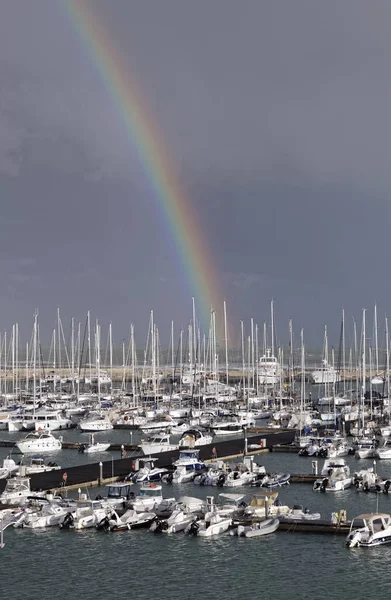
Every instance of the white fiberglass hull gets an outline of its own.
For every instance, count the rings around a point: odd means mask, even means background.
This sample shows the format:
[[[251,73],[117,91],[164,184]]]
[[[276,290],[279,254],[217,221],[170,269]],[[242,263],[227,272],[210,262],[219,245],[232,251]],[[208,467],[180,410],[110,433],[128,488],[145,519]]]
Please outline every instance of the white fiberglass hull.
[[[63,444],[58,440],[53,441],[51,440],[47,442],[45,441],[40,442],[34,441],[24,441],[18,442],[14,445],[19,449],[19,451],[24,454],[28,453],[43,452],[45,453],[50,452],[55,452],[61,450]]]
[[[79,425],[80,430],[83,432],[95,432],[112,430],[113,429],[113,425],[108,421],[92,421],[88,422],[81,422]]]
[[[155,454],[156,453],[161,453],[165,452],[174,451],[178,449],[180,445],[168,444],[156,444],[150,443],[152,444],[140,444],[140,447],[143,452],[145,456],[150,456]]]
[[[89,445],[87,445],[84,450],[85,453],[103,452],[107,450],[110,446],[110,443],[107,443],[99,442]]]
[[[231,524],[232,520],[230,518],[228,519],[222,520],[217,523],[211,524],[204,529],[200,528],[197,534],[200,537],[210,537],[219,535],[227,531]]]

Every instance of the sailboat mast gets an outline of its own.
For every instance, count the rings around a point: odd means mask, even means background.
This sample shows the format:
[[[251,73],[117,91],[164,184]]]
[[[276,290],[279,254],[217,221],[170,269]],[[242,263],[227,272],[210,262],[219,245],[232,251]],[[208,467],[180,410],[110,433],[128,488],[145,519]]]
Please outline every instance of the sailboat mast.
[[[224,299],[224,326],[225,348],[225,353],[226,375],[226,384],[228,387],[229,381],[229,377],[228,356],[228,338],[227,317],[227,311],[226,302]]]
[[[274,358],[274,301],[272,298],[271,305],[271,353]]]
[[[375,356],[375,363],[376,371],[375,375],[378,376],[379,374],[379,365],[378,344],[378,332],[377,311],[377,306],[375,302],[374,311],[374,326]]]

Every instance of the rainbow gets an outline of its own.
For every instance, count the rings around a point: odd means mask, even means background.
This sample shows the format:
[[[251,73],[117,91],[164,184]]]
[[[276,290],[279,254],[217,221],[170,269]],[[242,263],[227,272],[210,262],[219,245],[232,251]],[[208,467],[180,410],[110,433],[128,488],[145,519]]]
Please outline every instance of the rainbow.
[[[66,11],[85,48],[113,101],[113,106],[125,125],[130,143],[136,150],[147,179],[153,190],[157,205],[169,234],[173,241],[190,294],[194,297],[200,322],[207,333],[209,328],[211,310],[222,312],[223,301],[224,297],[219,285],[219,278],[215,269],[209,247],[198,221],[190,200],[186,196],[169,154],[162,135],[152,115],[148,113],[138,83],[131,76],[125,61],[118,51],[106,28],[86,2],[81,0],[65,0]],[[224,330],[217,315],[216,320],[220,341],[223,341]]]

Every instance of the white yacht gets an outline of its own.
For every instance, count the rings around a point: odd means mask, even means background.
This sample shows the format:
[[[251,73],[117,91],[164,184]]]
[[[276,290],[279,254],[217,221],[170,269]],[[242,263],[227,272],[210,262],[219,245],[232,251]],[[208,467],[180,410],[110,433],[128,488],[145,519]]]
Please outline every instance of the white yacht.
[[[11,505],[22,505],[27,499],[27,497],[31,495],[30,482],[30,478],[26,477],[14,477],[7,480],[6,486],[4,490],[0,496],[0,504]]]
[[[178,449],[180,445],[170,443],[170,435],[163,432],[160,433],[151,438],[144,440],[142,439],[139,444],[139,448],[141,449],[145,456],[149,456],[156,453],[157,454],[165,452],[173,451]]]
[[[282,376],[282,368],[276,357],[271,354],[271,350],[267,348],[266,354],[260,357],[259,361],[258,372],[258,377],[260,385],[268,385],[273,386],[277,384],[280,380]]]
[[[113,429],[113,426],[111,422],[108,417],[100,414],[96,415],[92,415],[88,416],[85,420],[79,422],[79,426],[80,430],[84,432],[94,432],[107,431]]]
[[[207,465],[203,462],[199,460],[199,450],[189,449],[187,450],[180,450],[178,460],[173,463],[175,470],[172,477],[172,483],[185,483],[193,480],[196,475],[207,470]]]
[[[94,433],[89,433],[89,440],[88,444],[82,444],[79,448],[79,453],[90,453],[103,452],[109,449],[110,445],[110,442],[97,442],[94,437]]]
[[[377,453],[377,446],[375,438],[359,438],[353,442],[353,447],[355,450],[355,457],[360,459],[369,458],[375,458]]]
[[[134,460],[134,468],[136,472],[132,472],[128,475],[126,479],[134,482],[135,483],[142,483],[146,481],[156,481],[161,480],[162,476],[168,473],[168,468],[163,468],[155,467],[155,463],[159,458],[147,457],[149,458],[142,458]]]
[[[192,428],[185,431],[179,441],[179,447],[188,447],[188,448],[204,446],[212,443],[213,439],[211,435],[207,434],[196,428]]]
[[[3,465],[0,469],[0,479],[5,479],[17,471],[18,471],[19,467],[12,458],[6,457],[3,461]]]
[[[218,420],[211,423],[210,428],[214,435],[221,436],[229,435],[242,434],[244,427],[250,427],[255,425],[255,420],[252,418],[251,413],[245,415],[227,414],[223,416]]]
[[[391,543],[391,517],[389,514],[377,513],[372,514],[362,514],[354,518],[351,523],[350,531],[346,540],[346,545],[350,548],[362,546],[369,547]]]
[[[384,442],[383,446],[379,447],[375,450],[375,458],[381,459],[384,460],[390,460],[391,458],[391,436],[384,441]]]
[[[339,374],[332,365],[329,365],[327,360],[323,359],[321,367],[314,370],[311,375],[313,380],[315,384],[332,384],[336,383],[341,379]]]
[[[45,431],[41,432],[37,431],[28,434],[23,440],[16,442],[15,446],[23,453],[50,452],[61,450],[62,446],[62,436],[58,439],[54,437],[51,433]]]
[[[46,430],[51,431],[65,429],[69,428],[73,426],[71,419],[65,416],[59,411],[50,411],[41,409],[34,412],[27,412],[10,416],[8,423],[8,430],[12,432],[24,430],[28,431],[39,430]]]
[[[208,521],[194,521],[184,530],[191,534],[196,535],[200,537],[209,537],[216,536],[227,531],[232,523],[232,518],[225,518],[216,513],[212,515]]]
[[[352,478],[350,474],[350,469],[343,458],[337,458],[335,459],[326,459],[321,473],[321,477],[314,482],[313,489],[314,491],[325,492],[334,492],[344,490],[352,485]]]
[[[163,500],[162,491],[162,487],[161,485],[149,482],[145,482],[140,488],[139,493],[136,497],[133,503],[133,509],[137,512],[153,512],[156,506],[160,504]]]

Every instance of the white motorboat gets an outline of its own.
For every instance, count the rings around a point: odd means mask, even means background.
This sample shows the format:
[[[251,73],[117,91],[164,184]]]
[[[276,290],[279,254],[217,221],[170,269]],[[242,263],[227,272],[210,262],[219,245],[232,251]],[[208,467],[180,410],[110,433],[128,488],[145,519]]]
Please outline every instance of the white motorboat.
[[[381,492],[387,494],[389,493],[391,486],[391,479],[383,479],[376,474],[373,467],[367,469],[363,469],[354,473],[352,480],[354,485],[358,491],[379,493]]]
[[[74,426],[72,420],[59,411],[36,411],[33,423],[33,427],[25,427],[25,423],[23,426],[23,429],[34,429],[37,431],[45,430],[48,431],[52,431],[66,429]]]
[[[160,504],[163,500],[162,491],[162,487],[161,485],[149,482],[145,482],[140,488],[138,495],[135,498],[133,502],[133,509],[137,512],[153,512],[156,505]]]
[[[142,439],[139,444],[139,448],[141,449],[145,456],[149,456],[153,454],[157,454],[165,452],[174,451],[178,449],[180,445],[170,443],[170,435],[163,432],[161,432],[153,437],[146,440]]]
[[[203,433],[201,430],[195,428],[187,429],[182,435],[179,441],[179,447],[187,448],[191,448],[198,447],[212,443],[213,439],[211,435]]]
[[[180,450],[178,460],[173,463],[175,469],[171,481],[174,483],[183,483],[192,481],[197,474],[207,470],[207,465],[203,462],[199,460],[199,450]]]
[[[155,467],[155,463],[159,458],[147,457],[149,458],[142,458],[134,460],[134,467],[137,472],[132,472],[128,475],[126,479],[133,481],[135,483],[142,483],[146,481],[160,481],[162,478],[162,476],[168,473],[168,468],[163,468]]]
[[[169,434],[173,436],[180,436],[184,433],[189,429],[189,424],[184,422],[180,423],[176,424],[178,425],[172,425],[168,430]]]
[[[232,519],[222,517],[218,514],[213,514],[208,522],[204,521],[193,521],[184,531],[190,534],[196,535],[199,537],[211,537],[219,535],[227,531],[232,523]]]
[[[248,526],[239,525],[237,528],[237,535],[248,538],[264,536],[275,532],[278,528],[280,523],[279,519],[275,518],[267,518],[266,520],[258,523],[254,523]]]
[[[391,438],[387,438],[384,442],[383,446],[379,447],[375,450],[375,458],[377,458],[383,460],[390,460],[391,458]]]
[[[377,450],[377,445],[375,439],[367,438],[362,438],[354,441],[353,446],[355,449],[355,457],[360,459],[369,458],[375,458]]]
[[[215,504],[214,496],[207,496],[206,499],[204,518],[205,522],[209,522],[213,515],[217,514],[221,517],[228,518],[237,518],[243,515],[244,511],[247,506],[245,494],[229,493],[219,493],[218,503]]]
[[[374,513],[372,514],[362,514],[356,517],[352,520],[349,533],[346,539],[346,545],[350,548],[362,546],[367,547],[377,546],[391,543],[391,517],[389,514],[379,513]]]
[[[0,479],[4,479],[8,477],[14,473],[19,470],[19,465],[16,464],[14,460],[8,457],[4,459],[3,460],[3,465],[1,469],[0,467]]]
[[[337,442],[327,448],[327,457],[330,458],[334,458],[346,456],[350,453],[350,449],[346,441],[339,441],[341,442]]]
[[[82,432],[96,432],[112,430],[113,429],[113,425],[107,415],[99,414],[97,415],[89,415],[86,419],[79,422],[79,427]]]
[[[104,518],[101,522],[96,525],[97,529],[101,530],[118,531],[149,526],[155,518],[154,513],[150,512],[139,513],[133,509],[129,509],[121,516],[118,515],[117,511],[112,511],[112,513]]]
[[[321,473],[321,477],[314,482],[313,489],[314,491],[327,492],[334,492],[344,490],[352,485],[352,479],[350,473],[350,469],[343,458],[337,458],[335,459],[326,459]]]
[[[168,431],[172,427],[176,426],[177,422],[169,415],[162,415],[153,419],[149,420],[143,425],[140,428],[143,433],[156,433],[164,431]]]
[[[0,496],[0,504],[11,505],[21,505],[25,503],[28,497],[28,496],[32,495],[30,487],[30,478],[17,476],[7,480],[6,486],[4,490]]]
[[[105,488],[107,488],[107,495],[103,497],[99,494],[96,498],[96,500],[103,500],[109,505],[113,508],[126,506],[129,502],[133,500],[135,496],[133,489],[133,484],[129,482],[115,482],[105,485]]]
[[[62,506],[57,502],[52,499],[40,497],[34,498],[30,497],[29,504],[24,511],[24,519],[19,522],[19,525],[30,529],[43,528],[60,525],[69,511],[69,507]]]
[[[253,426],[255,425],[255,420],[249,415],[226,414],[217,421],[211,422],[210,428],[215,436],[231,436],[237,434],[243,434],[243,428]]]
[[[103,452],[109,449],[110,445],[110,442],[96,442],[94,437],[94,433],[89,434],[89,440],[88,444],[81,444],[79,448],[79,453],[90,453]]]
[[[23,440],[16,442],[15,446],[24,454],[28,453],[45,452],[43,453],[59,451],[62,447],[62,436],[58,439],[53,436],[50,432],[44,431],[37,431],[28,434]]]
[[[31,431],[45,430],[50,431],[66,429],[73,426],[73,422],[67,417],[63,415],[61,411],[50,411],[46,409],[39,409],[35,411],[29,411],[11,416],[8,422],[8,430],[12,432],[24,430]]]
[[[227,464],[222,461],[217,461],[213,464],[213,468],[209,468],[208,471],[203,472],[195,476],[193,483],[196,485],[205,486],[218,486],[222,487],[226,479],[227,471]]]
[[[176,508],[172,513],[170,517],[166,520],[160,519],[156,519],[154,523],[153,522],[150,528],[150,531],[169,533],[176,533],[185,530],[191,523],[195,521],[197,517],[195,515],[188,512],[184,512],[181,508]]]
[[[88,500],[84,495],[78,499],[76,504],[76,508],[69,510],[60,524],[61,529],[73,529],[80,530],[95,527],[99,523],[111,512],[112,508],[100,500]]]

